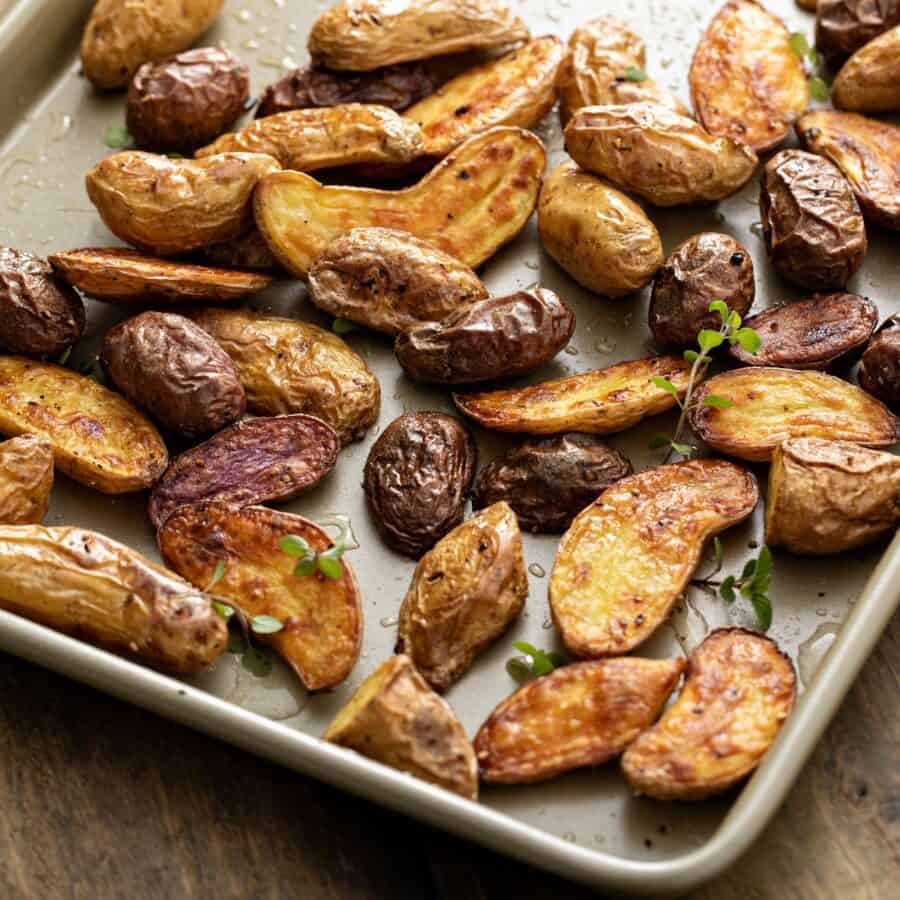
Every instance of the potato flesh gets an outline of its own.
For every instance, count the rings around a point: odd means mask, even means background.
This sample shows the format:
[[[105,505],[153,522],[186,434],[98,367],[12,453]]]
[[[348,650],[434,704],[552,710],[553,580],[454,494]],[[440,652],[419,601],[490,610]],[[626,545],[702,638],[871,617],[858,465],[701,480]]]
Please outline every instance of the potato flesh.
[[[52,447],[45,439],[32,435],[23,435],[0,443],[0,524],[13,525],[36,524],[43,520],[47,511],[54,475]]]
[[[863,113],[900,112],[900,24],[894,28],[876,38],[856,52],[843,66],[833,82],[831,95],[834,105],[838,108]]]

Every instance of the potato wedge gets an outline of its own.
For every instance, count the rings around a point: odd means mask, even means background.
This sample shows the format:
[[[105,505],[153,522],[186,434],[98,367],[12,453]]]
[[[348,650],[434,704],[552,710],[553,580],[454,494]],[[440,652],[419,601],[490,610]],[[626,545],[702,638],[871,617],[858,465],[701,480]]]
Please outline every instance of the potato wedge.
[[[309,691],[332,687],[345,679],[358,659],[363,629],[360,592],[353,572],[346,560],[341,559],[342,576],[338,579],[326,578],[318,571],[304,577],[292,574],[297,561],[280,550],[280,541],[289,534],[303,538],[315,552],[326,550],[332,542],[327,533],[315,523],[298,516],[261,507],[239,507],[222,501],[205,501],[178,509],[169,516],[158,533],[160,551],[167,564],[194,585],[208,585],[221,562],[225,572],[215,587],[216,594],[228,599],[249,617],[264,615],[275,617],[285,628],[264,638],[295,672]]]
[[[459,409],[483,427],[501,431],[545,435],[576,431],[598,434],[610,434],[631,428],[647,416],[664,412],[676,406],[674,396],[653,384],[655,375],[671,380],[682,398],[686,390],[690,368],[680,356],[672,355],[622,362],[608,367],[533,385],[524,388],[465,394],[454,394],[453,399]]]
[[[212,608],[213,598],[125,546],[97,533],[72,526],[4,525],[0,527],[0,607],[50,627],[91,641],[119,653],[132,655],[152,665],[182,673],[196,672],[211,666],[227,647],[227,626]]]
[[[423,677],[435,690],[443,692],[459,679],[471,665],[477,655],[495,641],[522,612],[528,591],[528,579],[523,558],[521,535],[515,514],[506,502],[500,502],[475,515],[442,538],[418,563],[411,585],[400,608],[396,652],[408,654]]]
[[[0,524],[9,525],[37,524],[43,520],[47,512],[54,476],[52,445],[42,437],[35,435],[22,435],[0,443]]]
[[[843,65],[834,80],[831,92],[832,102],[837,108],[862,113],[900,112],[900,24],[862,47]]]
[[[882,403],[855,386],[833,376],[814,371],[800,371],[782,368],[746,367],[725,372],[710,378],[695,393],[689,411],[690,424],[696,435],[717,452],[754,462],[769,462],[776,447],[789,438],[818,437],[850,441],[872,447],[890,446],[900,439],[900,423]],[[733,404],[726,408],[705,406],[704,401],[709,394],[727,398]]]
[[[749,517],[760,498],[756,478],[748,471],[724,460],[700,459],[657,467],[618,481],[577,516],[559,544],[548,588],[552,618],[569,652],[584,659],[626,654],[647,639],[666,618],[687,585],[701,559],[706,540]]]
[[[833,65],[847,58],[883,33],[900,23],[900,0],[818,0],[816,7],[816,19],[815,42],[817,48]]]
[[[864,350],[858,371],[859,384],[866,391],[880,400],[895,414],[900,414],[900,315],[894,315],[883,323]]]
[[[619,106],[586,107],[575,114],[565,129],[566,146],[570,155],[583,169],[608,178],[616,184],[658,206],[708,203],[730,196],[746,184],[754,172],[759,159],[751,148],[729,137],[713,137],[692,119],[657,103],[642,102]]]
[[[256,223],[283,267],[303,278],[333,238],[356,227],[375,226],[405,231],[430,242],[474,269],[521,231],[534,209],[546,162],[546,152],[537,136],[520,129],[496,128],[468,140],[414,186],[396,191],[322,185],[304,173],[282,172],[263,179],[255,196]]]
[[[727,790],[754,770],[776,738],[797,697],[796,675],[790,659],[769,637],[739,627],[714,630],[690,655],[684,685],[679,695],[657,723],[631,744],[622,757],[622,771],[630,787],[637,793],[663,800],[698,800]]]
[[[252,226],[251,196],[261,176],[280,169],[276,160],[266,155],[235,153],[223,154],[198,160],[175,159],[137,151],[124,151],[102,159],[86,176],[87,193],[109,230],[122,240],[146,252],[162,256],[186,253],[209,245],[232,240]]]
[[[35,434],[51,443],[56,467],[71,478],[103,493],[115,494],[145,490],[155,482],[166,468],[168,461],[166,446],[155,427],[120,395],[67,368],[17,357],[0,357],[0,435]]]
[[[602,764],[620,754],[637,736],[657,719],[686,665],[686,659],[653,660],[630,657],[570,664],[526,684],[499,704],[480,728],[473,743],[482,778],[487,782],[506,783],[534,782],[549,779],[575,768]]]
[[[461,725],[449,704],[430,689],[407,656],[399,655],[388,659],[363,683],[323,735],[323,740],[349,748],[370,758],[472,800],[478,799],[477,765],[474,752]]]

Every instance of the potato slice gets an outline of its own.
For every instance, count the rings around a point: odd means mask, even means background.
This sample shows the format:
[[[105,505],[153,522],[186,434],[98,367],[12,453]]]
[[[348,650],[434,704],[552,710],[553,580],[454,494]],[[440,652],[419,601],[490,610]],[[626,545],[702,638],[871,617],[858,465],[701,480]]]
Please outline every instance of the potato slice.
[[[785,440],[796,437],[819,437],[849,441],[873,447],[890,446],[900,438],[900,423],[882,403],[859,388],[836,377],[815,371],[800,371],[783,368],[746,367],[725,372],[708,380],[695,392],[689,412],[691,427],[702,440],[717,452],[754,462],[770,461],[776,447]],[[704,401],[709,394],[724,397],[732,402],[730,407],[705,406]]]
[[[863,113],[900,112],[900,24],[865,45],[850,58],[839,71],[832,85],[831,98],[837,108]]]
[[[47,512],[54,476],[52,446],[47,440],[36,435],[22,435],[0,443],[0,523],[11,525],[35,524],[42,521]]]
[[[496,640],[522,612],[528,591],[528,580],[523,557],[521,535],[515,514],[504,501],[493,505],[457,527],[443,538],[420,560],[400,610],[396,652],[408,654],[425,679],[435,690],[444,691],[460,678],[478,654]]]
[[[656,660],[629,657],[578,663],[566,666],[526,684],[498,705],[478,731],[474,744],[482,778],[488,782],[511,783],[534,782],[548,779],[575,768],[601,764],[618,755],[645,729],[655,721],[679,679],[687,662],[682,658]]]
[[[63,367],[18,357],[0,357],[0,435],[36,434],[52,444],[55,465],[68,476],[103,493],[114,494],[145,490],[157,480],[167,466],[168,454],[165,445],[155,426],[122,397],[91,379]]]
[[[566,646],[573,655],[588,658],[625,654],[648,638],[665,619],[684,590],[700,560],[706,540],[749,517],[760,499],[756,479],[749,471],[723,460],[701,459],[657,467],[618,481],[577,516],[559,544],[549,586],[551,614]]]
[[[323,185],[304,173],[282,172],[263,179],[255,196],[255,220],[278,260],[294,274],[305,278],[314,261],[334,238],[356,227],[375,226],[407,231],[428,241],[474,269],[520,232],[533,212],[546,162],[546,153],[538,137],[521,129],[497,127],[467,141],[413,187],[394,191]]]
[[[365,756],[475,801],[478,794],[478,778],[475,754],[460,723],[448,703],[432,691],[415,669],[409,657],[400,654],[386,661],[363,683],[323,735],[323,740],[349,748]]]
[[[315,552],[323,551],[333,543],[323,528],[299,516],[260,507],[240,507],[221,501],[205,501],[180,508],[171,514],[158,533],[159,546],[166,563],[196,586],[209,584],[221,562],[225,572],[215,587],[216,594],[229,599],[249,617],[268,615],[284,624],[283,630],[264,638],[296,673],[309,691],[331,687],[346,679],[359,657],[363,625],[360,593],[354,573],[345,559],[341,559],[342,576],[338,579],[327,578],[317,571],[304,577],[293,575],[296,560],[281,551],[280,542],[287,534],[303,538]]]
[[[677,699],[664,713],[658,723],[638,737],[622,756],[622,771],[633,791],[661,800],[697,800],[723,792],[753,771],[774,741],[794,705],[797,691],[795,671],[789,657],[780,651],[775,641],[763,635],[739,627],[714,630],[690,655],[685,682]]]
[[[647,416],[664,412],[676,406],[674,396],[654,384],[652,379],[657,376],[671,380],[682,399],[687,388],[690,368],[681,356],[672,355],[622,362],[608,367],[516,389],[453,395],[456,407],[483,427],[501,431],[545,435],[576,431],[598,434],[609,434],[631,428]]]
[[[765,540],[768,546],[783,546],[795,553],[815,555],[836,554],[867,544],[895,530],[900,521],[900,456],[861,447],[851,443],[814,438],[787,440],[775,448],[770,469],[766,511]]]

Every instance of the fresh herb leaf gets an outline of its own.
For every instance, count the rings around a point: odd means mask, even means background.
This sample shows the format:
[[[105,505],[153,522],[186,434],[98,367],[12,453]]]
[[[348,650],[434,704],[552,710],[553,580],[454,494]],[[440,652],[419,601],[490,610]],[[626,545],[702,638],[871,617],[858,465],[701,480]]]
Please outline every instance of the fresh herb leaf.
[[[729,398],[717,395],[709,395],[703,399],[703,405],[707,407],[722,408],[728,408],[734,405],[733,401]]]
[[[513,648],[529,656],[535,656],[540,652],[533,645],[521,640],[511,642],[513,647]]]
[[[315,556],[310,556],[298,561],[293,571],[293,575],[296,577],[305,577],[313,574],[316,569],[316,560]]]
[[[727,304],[722,300],[715,300],[710,303],[708,308],[710,312],[714,312],[719,314],[723,322],[727,321],[729,310]]]
[[[309,544],[303,537],[295,535],[286,535],[279,540],[279,547],[281,551],[290,557],[303,559],[313,553]]]
[[[531,677],[531,670],[528,664],[521,657],[511,657],[506,664],[506,671],[514,680],[521,684],[527,682]]]
[[[259,615],[252,618],[250,622],[250,627],[255,634],[264,635],[273,634],[283,630],[284,626],[282,622],[272,616],[266,615]]]
[[[810,46],[807,37],[802,33],[796,32],[791,34],[790,39],[790,47],[795,56],[802,60],[810,51]]]
[[[714,557],[717,570],[721,569],[723,563],[724,553],[722,544],[720,538],[715,537],[713,543],[714,553]]]
[[[266,649],[252,646],[246,649],[242,656],[242,666],[244,669],[257,677],[266,677],[271,673],[273,666],[273,660],[271,654]]]
[[[205,589],[205,592],[209,593],[221,580],[224,576],[226,569],[226,565],[224,560],[219,560],[215,568],[212,576]]]
[[[104,142],[106,146],[112,149],[124,149],[130,146],[134,140],[124,125],[111,125],[107,129],[104,135]]]
[[[757,563],[756,559],[750,559],[745,565],[741,574],[741,582],[753,577],[756,571]]]
[[[827,101],[830,95],[830,89],[828,83],[820,76],[813,76],[809,81],[809,90],[812,97],[819,102],[823,102]]]
[[[669,393],[678,399],[678,390],[674,384],[666,378],[659,376],[653,376],[652,381],[655,386]]]
[[[632,65],[626,68],[624,75],[625,79],[629,81],[639,83],[648,80],[648,76],[646,72],[640,68]]]
[[[234,614],[234,608],[229,605],[220,602],[214,601],[212,605],[213,610],[224,620],[227,622]]]
[[[765,632],[771,627],[773,615],[773,611],[770,599],[766,594],[756,593],[751,596],[751,603],[755,611],[760,629]]]
[[[671,446],[674,451],[683,457],[688,458],[692,457],[696,449],[693,445],[672,441]]]
[[[692,350],[685,350],[683,356],[684,360],[689,364],[692,365],[698,360],[699,355],[696,351]]]
[[[736,599],[736,595],[734,591],[734,585],[736,580],[734,576],[727,576],[722,582],[719,588],[720,594],[723,600],[728,603],[733,603]]]
[[[342,335],[349,333],[357,329],[354,322],[343,318],[335,318],[332,324],[332,330],[335,334]]]
[[[321,554],[318,558],[316,564],[320,573],[330,580],[340,580],[343,574],[341,563],[339,558],[331,557]]]
[[[704,353],[716,348],[722,344],[724,340],[724,336],[721,331],[715,331],[708,329],[702,329],[697,336],[698,344]]]
[[[516,680],[521,682],[531,677],[540,677],[567,663],[567,658],[559,652],[541,650],[524,641],[512,641],[513,648],[524,654],[530,661],[530,663],[519,657],[514,657],[507,661],[507,672]]]
[[[759,350],[761,346],[761,337],[756,331],[750,328],[744,327],[738,330],[733,336],[737,343],[747,352],[755,355]]]
[[[68,362],[72,352],[72,347],[70,346],[65,349],[56,360],[56,364],[60,366],[66,366],[67,362]]]

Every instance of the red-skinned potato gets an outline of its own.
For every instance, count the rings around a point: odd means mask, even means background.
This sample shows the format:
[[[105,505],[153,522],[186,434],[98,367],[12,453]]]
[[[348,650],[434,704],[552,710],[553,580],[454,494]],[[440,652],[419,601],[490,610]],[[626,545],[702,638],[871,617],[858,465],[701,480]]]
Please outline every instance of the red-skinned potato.
[[[900,415],[900,317],[894,316],[885,322],[868,344],[862,356],[858,374],[860,385],[868,392],[879,399],[895,413]]]
[[[830,62],[834,63],[846,58],[894,26],[900,24],[900,2],[896,0],[818,0],[816,7],[816,22],[815,39],[816,47]]]

